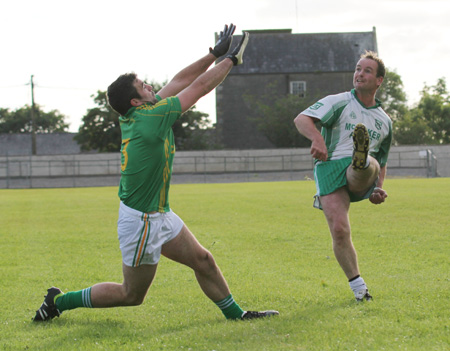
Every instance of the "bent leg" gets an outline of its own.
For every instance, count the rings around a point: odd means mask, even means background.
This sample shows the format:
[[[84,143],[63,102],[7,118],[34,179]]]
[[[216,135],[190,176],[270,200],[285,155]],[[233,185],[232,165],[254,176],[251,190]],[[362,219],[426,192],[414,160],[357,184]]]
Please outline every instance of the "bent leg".
[[[367,168],[359,170],[357,169],[353,169],[351,165],[348,167],[346,172],[347,180],[347,186],[348,190],[356,195],[361,196],[365,195],[372,186],[378,177],[380,172],[380,166],[378,162],[374,157],[368,156],[370,164]]]
[[[202,290],[212,301],[216,302],[222,300],[231,294],[225,278],[224,278],[211,253],[202,246],[188,228],[184,225],[180,233],[173,239],[162,246],[162,254],[170,259],[185,265],[193,269],[197,280]]]
[[[351,230],[348,213],[350,205],[350,201],[349,196],[345,188],[341,188],[336,191],[328,195],[320,197],[321,204],[331,233],[333,245],[333,249],[335,256],[348,279],[352,278],[359,275],[359,270],[356,251],[351,240]]]
[[[138,267],[130,267],[123,264],[123,272],[124,280],[122,284],[114,283],[100,283],[92,286],[91,293],[91,303],[94,308],[114,307],[123,306],[131,306],[138,305],[142,303],[153,280],[156,273],[157,265],[142,265]]]

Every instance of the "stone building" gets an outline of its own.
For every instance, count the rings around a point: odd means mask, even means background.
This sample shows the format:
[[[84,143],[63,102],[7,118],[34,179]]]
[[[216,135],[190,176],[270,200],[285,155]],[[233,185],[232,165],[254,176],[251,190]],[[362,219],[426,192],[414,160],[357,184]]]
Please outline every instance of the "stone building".
[[[377,51],[376,31],[375,26],[371,32],[302,34],[293,34],[290,29],[250,31],[250,39],[244,55],[244,64],[233,68],[226,80],[216,89],[217,134],[226,149],[257,149],[274,147],[265,136],[258,131],[254,123],[250,119],[255,117],[255,113],[244,98],[247,93],[253,96],[263,95],[267,90],[269,86],[274,86],[280,97],[290,94],[295,94],[302,98],[328,95],[338,93],[352,89],[352,79],[355,65],[361,54],[367,50]],[[234,43],[238,43],[242,36],[234,35]]]

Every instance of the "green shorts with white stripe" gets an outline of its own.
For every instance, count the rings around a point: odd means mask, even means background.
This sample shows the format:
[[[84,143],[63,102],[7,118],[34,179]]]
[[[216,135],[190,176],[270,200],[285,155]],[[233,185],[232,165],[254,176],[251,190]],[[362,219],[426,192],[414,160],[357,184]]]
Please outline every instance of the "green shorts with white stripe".
[[[328,195],[347,185],[346,171],[352,162],[352,157],[347,157],[341,159],[316,163],[314,170],[314,177],[317,191],[314,197],[314,202],[313,206],[318,209],[322,209],[320,202],[320,196]],[[350,202],[357,202],[369,198],[376,185],[376,181],[364,196],[357,196],[349,191]]]

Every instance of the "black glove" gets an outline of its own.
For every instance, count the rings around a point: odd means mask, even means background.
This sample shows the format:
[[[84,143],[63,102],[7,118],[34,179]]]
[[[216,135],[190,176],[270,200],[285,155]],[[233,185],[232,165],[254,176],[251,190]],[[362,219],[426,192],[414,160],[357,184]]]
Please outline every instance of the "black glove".
[[[220,32],[220,34],[217,42],[216,43],[214,48],[210,48],[210,53],[211,53],[217,58],[226,54],[228,51],[230,47],[232,40],[233,34],[235,30],[236,26],[232,24],[229,25],[231,26],[226,25],[224,26],[224,30]]]
[[[242,38],[240,42],[234,49],[231,53],[226,56],[226,58],[230,58],[233,61],[234,65],[238,65],[243,63],[243,54],[247,45],[249,38],[249,34],[248,32],[244,32]]]

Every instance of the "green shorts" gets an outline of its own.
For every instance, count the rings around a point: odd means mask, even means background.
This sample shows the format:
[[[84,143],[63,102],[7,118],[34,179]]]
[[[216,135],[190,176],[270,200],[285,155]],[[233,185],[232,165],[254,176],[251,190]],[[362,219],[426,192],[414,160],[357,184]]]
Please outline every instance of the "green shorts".
[[[315,165],[314,172],[314,176],[316,187],[316,194],[314,197],[314,202],[313,206],[322,210],[319,197],[330,194],[339,189],[346,186],[347,184],[346,172],[352,161],[351,156],[337,160],[324,162],[319,162]],[[358,196],[348,191],[351,202],[357,202],[369,198],[376,186],[376,181],[364,196]]]

